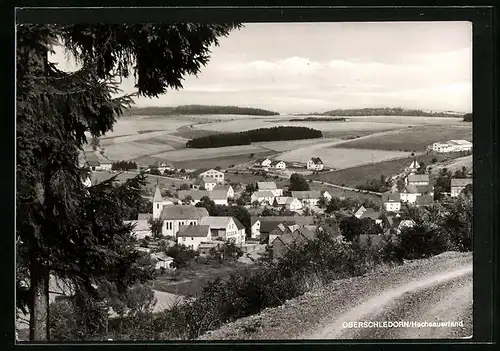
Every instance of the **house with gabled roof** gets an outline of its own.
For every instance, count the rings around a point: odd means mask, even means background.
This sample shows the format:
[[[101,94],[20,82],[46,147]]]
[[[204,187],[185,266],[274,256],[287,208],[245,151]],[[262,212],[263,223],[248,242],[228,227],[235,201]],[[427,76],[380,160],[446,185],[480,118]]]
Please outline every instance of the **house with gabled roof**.
[[[191,200],[188,204],[195,205],[199,203],[203,197],[207,197],[213,201],[217,205],[228,205],[228,195],[227,191],[223,190],[214,190],[210,191],[206,190],[178,190],[178,196],[181,201],[186,202],[189,197]]]
[[[264,205],[262,204],[267,204],[271,205],[273,203],[275,196],[273,192],[268,190],[264,191],[258,191],[254,192],[251,196],[251,203],[254,203],[256,200],[259,204]]]
[[[274,196],[281,196],[283,195],[283,191],[282,189],[278,189],[276,183],[274,182],[257,182],[257,189],[260,191],[270,191],[272,192]]]
[[[451,196],[454,197],[458,197],[461,192],[469,185],[473,185],[473,179],[471,178],[452,178],[451,181]]]
[[[210,227],[211,235],[213,239],[219,238],[224,241],[230,240],[239,245],[244,244],[246,235],[244,226],[234,217],[220,216],[209,216],[203,217],[200,221],[200,225],[207,225]]]
[[[162,235],[167,236],[174,236],[178,233],[179,229],[182,225],[198,225],[201,218],[206,217],[209,215],[207,210],[202,207],[197,207],[190,205],[164,205],[160,217],[163,221]]]
[[[177,235],[177,245],[183,245],[197,251],[199,246],[203,241],[211,240],[211,234],[210,227],[207,225],[189,224],[191,225],[180,225]]]
[[[314,157],[307,161],[307,169],[310,170],[319,171],[323,170],[324,166],[324,164],[322,160],[318,157]]]
[[[277,198],[276,196],[272,205],[273,207],[281,209],[281,208],[285,208],[286,210],[293,211],[300,211],[303,207],[302,202],[296,198],[292,197],[288,197],[278,196]]]
[[[286,170],[287,165],[286,164],[284,161],[277,160],[273,160],[270,165],[270,168],[277,170],[283,171]]]
[[[382,201],[384,209],[389,212],[396,212],[400,211],[401,207],[401,197],[399,193],[386,193],[382,195]]]
[[[198,178],[191,184],[191,188],[197,190],[205,190],[210,191],[212,190],[219,184],[215,178],[207,177],[205,178]]]
[[[272,162],[269,158],[260,158],[255,161],[254,166],[258,167],[259,168],[269,168]]]
[[[285,233],[277,237],[273,241],[270,245],[272,245],[273,259],[276,259],[281,257],[291,248],[295,245],[303,245],[310,241],[314,240],[316,236],[316,233],[310,229],[303,227],[301,227],[290,233]]]
[[[321,192],[320,191],[316,191],[312,190],[314,191],[292,191],[291,193],[292,197],[296,198],[304,204],[302,205],[311,206],[316,206],[321,196]]]
[[[408,185],[414,185],[418,186],[425,185],[423,186],[429,185],[430,181],[430,178],[428,174],[409,174],[405,179],[405,184]]]
[[[215,169],[211,169],[201,168],[203,169],[198,169],[195,171],[191,173],[191,176],[202,179],[215,179],[218,184],[224,184],[224,173]]]
[[[296,224],[300,226],[310,225],[314,224],[314,217],[312,216],[252,216],[250,226],[251,233],[251,237],[257,239],[261,237],[261,233],[264,236],[269,235],[270,232],[276,228],[279,224],[284,222],[288,224]]]

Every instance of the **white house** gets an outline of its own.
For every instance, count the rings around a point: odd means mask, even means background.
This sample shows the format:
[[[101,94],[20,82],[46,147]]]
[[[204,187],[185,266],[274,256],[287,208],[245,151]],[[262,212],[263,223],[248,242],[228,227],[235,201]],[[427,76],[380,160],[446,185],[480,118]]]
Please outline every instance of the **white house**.
[[[401,233],[402,230],[406,228],[410,228],[414,227],[416,223],[411,219],[404,219],[406,220],[401,220],[396,230],[396,231],[398,234]]]
[[[399,193],[392,193],[390,194],[384,194],[382,200],[384,209],[389,212],[397,212],[401,210],[401,198]]]
[[[208,216],[201,219],[200,222],[201,225],[208,225],[210,229],[211,234],[211,238],[215,240],[217,238],[224,241],[230,240],[239,245],[245,243],[245,230],[243,225],[237,225],[238,220],[233,217],[224,217]]]
[[[447,143],[452,146],[453,150],[458,152],[463,151],[471,151],[473,147],[473,144],[470,142],[466,140],[449,140]]]
[[[296,199],[300,200],[303,204],[303,205],[312,206],[316,206],[321,196],[321,192],[319,191],[291,191],[292,197],[298,198]]]
[[[271,162],[270,167],[274,169],[282,171],[286,170],[286,163],[283,161],[275,160]]]
[[[211,199],[217,205],[228,205],[228,194],[227,190],[214,190],[210,191],[204,190],[178,190],[178,196],[181,201],[187,205],[195,205],[200,202],[203,197],[207,197]],[[186,202],[186,198],[191,197],[191,202]]]
[[[286,210],[293,211],[298,211],[302,209],[303,207],[302,202],[296,198],[292,197],[287,197],[279,196],[274,198],[273,207],[277,207],[280,208],[285,207]]]
[[[204,217],[208,216],[208,212],[205,208],[201,207],[197,207],[190,205],[167,205],[164,206],[159,218],[163,219],[163,223],[162,234],[165,236],[176,236],[181,226],[190,224],[194,225],[198,224],[200,219]]]
[[[251,203],[253,203],[256,201],[260,203],[258,204],[266,204],[266,203],[270,205],[273,203],[275,196],[272,191],[267,190],[265,191],[258,191],[254,192],[251,196]]]
[[[215,178],[205,177],[207,178],[198,178],[191,186],[192,189],[196,189],[197,190],[201,189],[210,191],[212,190],[219,184]]]
[[[218,185],[212,190],[215,191],[221,191],[225,192],[227,198],[234,198],[235,194],[234,189],[229,185]]]
[[[257,159],[255,162],[255,166],[265,168],[269,168],[271,165],[272,161],[268,158],[264,158],[262,159]]]
[[[321,196],[322,196],[328,201],[330,201],[332,199],[332,195],[327,191],[323,191],[321,192]]]
[[[208,240],[211,240],[211,233],[209,225],[202,225],[193,224],[189,225],[181,225],[177,234],[177,244],[186,246],[196,251],[201,243]]]
[[[278,189],[276,183],[274,182],[257,182],[257,189],[260,191],[270,191],[272,192],[274,196],[282,196],[283,194],[283,189]]]
[[[323,162],[322,161],[319,157],[312,157],[307,163],[307,169],[310,170],[319,171],[323,170],[324,166]]]
[[[173,266],[174,258],[171,257],[162,252],[151,253],[151,258],[155,265],[155,269],[162,269],[160,268],[167,269],[175,269]]]
[[[444,143],[440,142],[433,143],[432,145],[432,149],[433,151],[443,153],[450,152],[471,151],[474,145],[470,142],[465,140],[450,140]]]
[[[471,178],[452,178],[451,181],[451,196],[454,197],[458,197],[460,193],[464,190],[466,186],[470,184],[471,186],[473,183],[473,179]]]
[[[220,171],[213,169],[204,170],[206,169],[199,169],[191,174],[195,176],[202,179],[209,178],[215,179],[218,184],[223,184],[224,182],[224,173]]]

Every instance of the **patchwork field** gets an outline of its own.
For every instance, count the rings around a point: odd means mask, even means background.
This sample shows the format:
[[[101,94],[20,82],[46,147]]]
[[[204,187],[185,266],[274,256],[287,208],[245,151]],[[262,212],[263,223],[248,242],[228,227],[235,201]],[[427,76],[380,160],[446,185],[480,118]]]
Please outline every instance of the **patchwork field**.
[[[194,125],[195,129],[209,130],[221,132],[238,132],[261,128],[268,128],[280,126],[296,126],[312,128],[326,132],[336,131],[341,132],[350,132],[354,130],[371,130],[375,131],[401,128],[401,124],[395,123],[370,122],[364,121],[360,122],[356,121],[338,122],[306,122],[268,121],[264,121],[256,119],[248,119],[246,120],[240,120]]]
[[[425,151],[427,146],[439,141],[446,141],[452,139],[463,139],[472,141],[472,128],[470,124],[457,126],[453,125],[441,126],[431,125],[414,127],[403,130],[389,136],[384,135],[380,135],[364,138],[361,140],[354,140],[335,146],[336,147],[346,148],[396,150],[402,151],[407,150]]]
[[[413,160],[413,157],[408,157],[371,164],[335,171],[328,172],[307,176],[308,179],[318,180],[334,184],[354,187],[367,181],[375,179],[379,179],[382,174],[388,177],[398,174],[404,171],[404,169],[410,165]],[[417,161],[423,162],[427,165],[431,165],[432,158],[436,158],[438,162],[448,161],[453,159],[457,156],[447,155],[430,155],[418,156]]]
[[[218,166],[222,168],[227,168],[232,165],[239,165],[248,162],[252,161],[253,159],[248,156],[250,155],[246,153],[240,155],[221,157],[203,159],[199,159],[179,161],[172,161],[173,166],[179,169],[189,169],[206,168],[210,168]],[[271,157],[277,153],[270,151],[259,152],[255,157]]]
[[[376,163],[391,159],[408,157],[410,153],[406,152],[379,150],[353,149],[345,148],[324,148],[320,149],[316,149],[314,155],[321,158],[325,166],[338,169],[348,168],[369,163]],[[278,157],[284,161],[301,162],[306,163],[312,155],[299,148],[298,150],[288,151]]]

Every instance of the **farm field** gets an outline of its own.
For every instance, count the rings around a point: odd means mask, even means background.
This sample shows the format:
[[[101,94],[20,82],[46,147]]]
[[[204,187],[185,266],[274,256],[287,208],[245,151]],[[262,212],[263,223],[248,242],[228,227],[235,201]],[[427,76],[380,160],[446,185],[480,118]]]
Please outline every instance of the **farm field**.
[[[167,187],[177,188],[182,184],[189,184],[193,183],[189,180],[176,179],[163,177],[161,176],[147,175],[147,183],[146,187],[154,192],[158,181],[158,184]],[[116,173],[102,172],[92,172],[92,184],[106,180],[117,174]],[[120,183],[130,178],[134,177],[139,173],[131,172],[124,173],[118,174],[117,179]]]
[[[246,153],[240,155],[221,157],[203,159],[199,159],[180,161],[174,161],[170,162],[175,168],[182,169],[213,168],[219,166],[224,169],[232,165],[239,165],[254,160],[248,156],[250,155]],[[260,153],[256,154],[256,156],[261,157],[272,157],[276,153],[272,151],[265,151]]]
[[[452,139],[459,139],[472,140],[472,128],[470,124],[457,126],[453,125],[441,126],[431,125],[414,127],[394,133],[390,137],[377,135],[378,136],[367,137],[360,140],[354,140],[334,146],[337,147],[346,148],[369,149],[398,150],[408,150],[425,151],[428,146],[435,142],[442,141],[446,141]]]
[[[261,128],[268,128],[280,126],[296,126],[313,128],[325,132],[335,131],[346,132],[351,132],[355,130],[371,130],[376,131],[401,128],[401,124],[397,123],[367,122],[348,121],[346,122],[288,122],[284,121],[274,122],[264,122],[261,120],[249,119],[243,121],[239,120],[206,124],[201,124],[194,126],[197,129],[218,131],[219,132],[238,132]]]
[[[323,181],[339,185],[344,185],[352,187],[365,183],[367,181],[375,179],[379,179],[381,175],[388,177],[398,174],[404,171],[404,169],[410,165],[413,160],[413,157],[407,157],[405,158],[392,160],[371,164],[335,171],[328,172],[307,176],[308,179]],[[417,156],[417,161],[421,162],[423,161],[426,165],[430,165],[433,158],[437,158],[437,162],[441,162],[454,159],[457,156],[440,154],[434,155],[430,154],[428,155]]]
[[[316,145],[316,144],[335,141],[339,141],[341,139],[329,138],[318,138],[316,139],[297,140],[283,141],[261,142],[253,143],[253,145],[278,152],[283,152],[306,146]]]
[[[473,168],[473,159],[472,154],[468,156],[462,157],[454,159],[455,160],[447,161],[443,162],[434,166],[433,166],[431,171],[433,174],[437,174],[442,168],[446,168],[452,172],[454,172],[458,170],[460,170],[465,166],[468,170],[472,170]]]
[[[254,145],[239,145],[237,146],[231,146],[220,148],[188,149],[178,150],[155,154],[156,155],[150,155],[170,162],[201,159],[217,158],[222,157],[242,155],[246,154],[249,155],[252,153],[256,154],[269,151]]]
[[[368,163],[376,163],[391,159],[408,157],[411,153],[405,152],[382,150],[351,149],[349,148],[320,148],[314,150],[314,156],[321,158],[325,166],[337,169],[349,168]],[[281,154],[278,158],[284,161],[295,162],[302,162],[306,163],[312,155],[309,151],[309,149],[298,149]]]
[[[309,184],[311,190],[316,190],[320,191],[325,190],[329,192],[331,196],[338,197],[348,197],[358,199],[362,201],[366,200],[370,200],[376,203],[381,203],[381,197],[376,195],[370,194],[366,194],[361,192],[357,192],[333,187],[315,182],[310,182]]]
[[[150,144],[137,141],[132,142],[124,142],[126,143],[113,144],[105,146],[105,154],[109,159],[114,160],[132,160],[142,156],[151,155],[167,151],[174,150],[174,148],[167,144]]]

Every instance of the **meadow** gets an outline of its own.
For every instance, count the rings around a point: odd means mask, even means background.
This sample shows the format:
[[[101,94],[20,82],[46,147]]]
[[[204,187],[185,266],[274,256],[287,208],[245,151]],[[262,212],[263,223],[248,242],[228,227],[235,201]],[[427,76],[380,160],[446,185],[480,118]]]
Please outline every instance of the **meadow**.
[[[453,139],[463,139],[472,141],[472,128],[470,124],[463,124],[461,125],[453,125],[439,126],[433,125],[419,126],[405,129],[393,134],[389,137],[384,135],[378,135],[361,139],[362,140],[354,140],[335,146],[336,147],[346,148],[367,149],[394,150],[402,151],[406,150],[413,151],[425,151],[427,147],[435,142],[442,141],[442,142]]]
[[[349,168],[368,163],[377,163],[391,159],[408,157],[410,153],[406,152],[379,150],[352,149],[348,148],[320,148],[314,150],[314,156],[319,157],[327,167],[338,169]],[[286,162],[301,162],[306,163],[312,155],[309,151],[310,149],[305,148],[291,151],[281,154],[278,158]]]
[[[339,185],[343,185],[353,187],[375,179],[379,179],[381,175],[388,177],[401,173],[410,165],[413,160],[412,156],[403,158],[359,166],[341,170],[321,173],[320,174],[307,176],[308,179],[317,180]],[[438,163],[439,162],[449,161],[457,157],[457,155],[443,154],[432,155],[432,154],[418,156],[417,159],[419,162],[423,162],[427,165],[431,165],[432,158],[436,158]]]
[[[193,181],[179,179],[162,177],[148,174],[146,187],[150,190],[154,191],[157,184],[161,186],[167,187],[176,188],[183,184],[191,184]],[[117,182],[123,182],[128,179],[137,176],[138,173],[134,172],[116,173],[104,172],[93,172],[91,177],[92,181],[92,184],[98,183],[108,179],[117,174]]]
[[[253,161],[257,157],[261,158],[264,157],[273,157],[276,153],[272,151],[268,151],[264,150],[263,152],[256,153],[253,159],[249,157],[251,156],[247,153],[231,156],[219,157],[202,159],[198,158],[198,159],[175,161],[170,162],[173,166],[179,169],[183,169],[212,168],[218,166],[224,169],[234,165],[238,165]],[[142,162],[142,158],[138,161]]]

